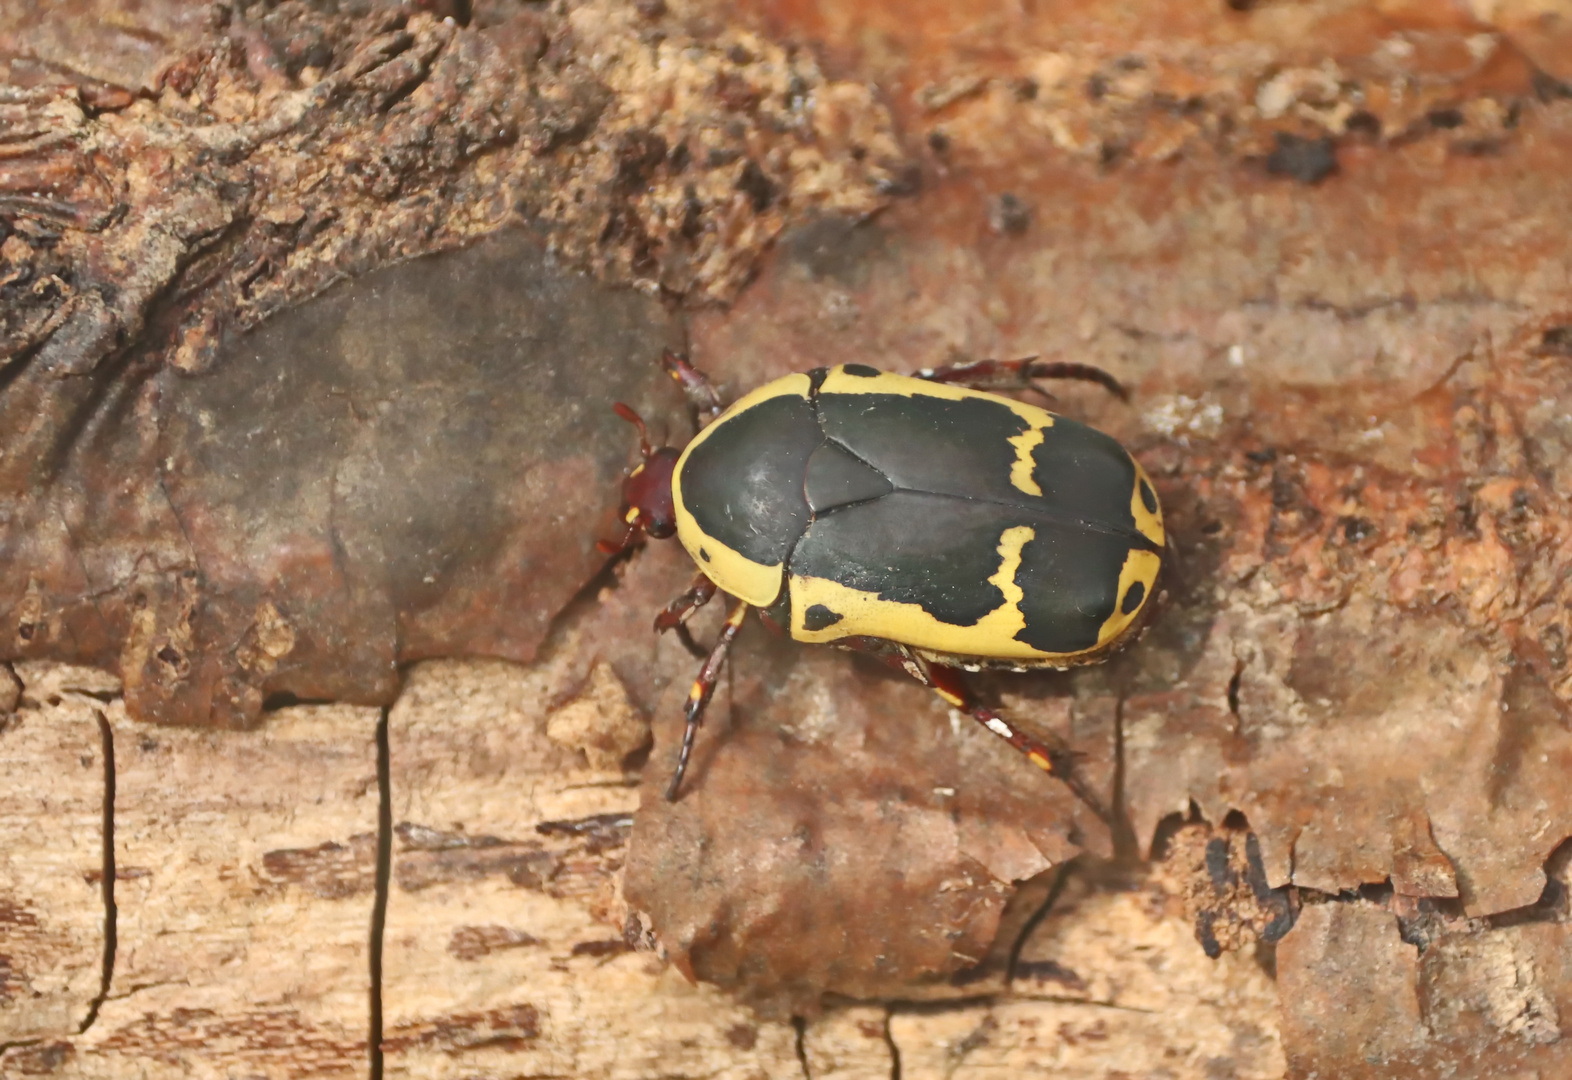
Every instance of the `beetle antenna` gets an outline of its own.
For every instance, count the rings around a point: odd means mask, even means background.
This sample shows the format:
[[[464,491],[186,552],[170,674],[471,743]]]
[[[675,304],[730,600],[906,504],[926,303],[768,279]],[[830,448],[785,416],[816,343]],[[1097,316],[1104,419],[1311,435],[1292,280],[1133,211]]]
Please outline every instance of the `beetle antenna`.
[[[636,426],[639,436],[641,455],[643,459],[648,460],[653,452],[648,438],[646,425],[638,413],[622,402],[614,402],[613,407],[614,412],[622,419]]]

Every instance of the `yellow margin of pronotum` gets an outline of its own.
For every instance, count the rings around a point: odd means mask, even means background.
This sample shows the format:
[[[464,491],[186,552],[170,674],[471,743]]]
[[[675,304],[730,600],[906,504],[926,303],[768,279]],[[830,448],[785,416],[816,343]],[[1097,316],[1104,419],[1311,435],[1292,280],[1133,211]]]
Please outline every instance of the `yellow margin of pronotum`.
[[[701,571],[725,592],[755,607],[767,607],[778,598],[783,579],[784,564],[764,565],[749,559],[705,534],[685,505],[680,479],[688,456],[715,431],[744,411],[770,398],[795,395],[807,399],[812,385],[807,375],[798,373],[767,383],[739,399],[688,443],[673,472],[673,494],[678,538]],[[700,557],[701,546],[709,558]]]

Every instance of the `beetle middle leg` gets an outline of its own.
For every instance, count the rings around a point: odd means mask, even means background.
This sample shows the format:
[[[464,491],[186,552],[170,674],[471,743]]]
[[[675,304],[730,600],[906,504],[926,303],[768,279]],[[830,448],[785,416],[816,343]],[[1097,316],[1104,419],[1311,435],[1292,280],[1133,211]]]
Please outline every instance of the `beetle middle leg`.
[[[686,722],[676,770],[665,794],[667,801],[676,801],[687,766],[698,729],[712,696],[729,649],[739,630],[750,607],[746,602],[739,601],[732,609],[689,692],[686,710]]]
[[[1011,361],[981,360],[923,369],[915,373],[915,377],[929,381],[961,385],[976,389],[1035,389],[1034,380],[1064,379],[1091,382],[1103,387],[1122,401],[1129,401],[1129,391],[1109,373],[1093,365],[1070,361],[1048,361],[1033,356]]]
[[[1059,780],[1102,821],[1108,823],[1111,819],[1100,798],[1075,771],[1074,765],[1077,754],[1065,746],[1051,747],[1027,734],[996,713],[980,705],[968,687],[961,672],[954,668],[930,662],[907,652],[901,664],[905,669],[954,708],[964,712],[1025,756],[1030,762]]]

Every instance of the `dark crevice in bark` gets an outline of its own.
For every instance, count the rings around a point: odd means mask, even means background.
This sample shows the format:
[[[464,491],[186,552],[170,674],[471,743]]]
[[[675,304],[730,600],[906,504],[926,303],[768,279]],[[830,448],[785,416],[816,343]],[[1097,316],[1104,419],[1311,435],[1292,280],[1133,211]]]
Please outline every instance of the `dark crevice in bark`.
[[[1121,691],[1115,703],[1115,755],[1113,779],[1112,810],[1110,828],[1115,860],[1124,863],[1140,862],[1139,844],[1130,819],[1126,796],[1126,765],[1124,719],[1125,694]]]
[[[384,1071],[383,1040],[383,1003],[382,999],[383,955],[390,876],[393,832],[391,801],[389,730],[389,711],[385,706],[382,710],[376,731],[376,764],[379,801],[378,808],[375,892],[370,931],[369,965],[370,969],[368,1046],[371,1080],[381,1080]]]
[[[891,1057],[891,1067],[890,1080],[902,1080],[902,1062],[899,1048],[894,1039],[892,1031],[893,1010],[887,1007],[883,1032],[884,1039]]]
[[[812,1080],[806,1052],[805,1042],[807,1027],[807,1021],[805,1017],[795,1014],[790,1020],[795,1033],[794,1043],[795,1053],[805,1080]]]
[[[1050,911],[1055,907],[1068,882],[1075,862],[1071,861],[1060,865],[1047,895],[1040,906],[1026,921],[1012,944],[1006,965],[1005,984],[1007,989],[1014,984],[1020,956],[1025,944]]]
[[[571,598],[551,617],[536,653],[536,664],[549,660],[578,620],[597,608],[603,591],[618,589],[621,584],[621,568],[637,554],[643,545],[636,544],[609,556],[600,569],[581,585]]]
[[[103,1004],[110,994],[118,944],[117,926],[118,912],[115,895],[116,874],[115,841],[115,815],[116,769],[112,728],[103,712],[96,712],[100,735],[104,778],[102,816],[101,890],[104,909],[104,941],[99,991],[92,1000],[78,1030],[79,1034],[88,1030],[96,1020]]]

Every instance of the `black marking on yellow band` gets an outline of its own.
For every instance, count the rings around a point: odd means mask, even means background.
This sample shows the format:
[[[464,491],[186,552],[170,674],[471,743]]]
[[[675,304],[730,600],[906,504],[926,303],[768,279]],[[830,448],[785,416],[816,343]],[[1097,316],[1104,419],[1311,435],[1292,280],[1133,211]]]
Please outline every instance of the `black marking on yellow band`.
[[[803,618],[803,627],[810,631],[820,631],[841,621],[845,617],[824,604],[813,604],[805,610]]]
[[[1143,476],[1139,481],[1140,498],[1147,512],[1155,514],[1158,508],[1158,504],[1155,492],[1147,479]]]
[[[863,378],[875,378],[884,373],[878,369],[867,365],[857,364],[848,364],[841,367],[846,374]]]
[[[1126,592],[1123,600],[1120,605],[1120,611],[1126,615],[1133,614],[1141,605],[1145,597],[1146,587],[1142,581],[1134,581]]]

